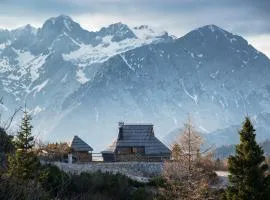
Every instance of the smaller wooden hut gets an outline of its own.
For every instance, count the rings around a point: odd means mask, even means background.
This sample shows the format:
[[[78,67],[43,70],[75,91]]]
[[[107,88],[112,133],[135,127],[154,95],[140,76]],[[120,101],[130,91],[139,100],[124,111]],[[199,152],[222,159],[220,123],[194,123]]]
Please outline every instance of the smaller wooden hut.
[[[72,155],[76,163],[77,162],[91,162],[92,160],[92,154],[93,148],[91,147],[85,142],[80,138],[78,136],[74,136],[74,137],[71,144],[72,151]]]

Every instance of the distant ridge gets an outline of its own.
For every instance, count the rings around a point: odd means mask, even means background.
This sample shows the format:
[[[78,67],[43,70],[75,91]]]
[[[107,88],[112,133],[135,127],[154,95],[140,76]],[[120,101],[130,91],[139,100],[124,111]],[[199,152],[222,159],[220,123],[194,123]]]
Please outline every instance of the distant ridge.
[[[194,30],[179,38],[172,36],[165,31],[158,30],[146,25],[133,28],[121,23],[112,24],[97,31],[87,31],[69,17],[61,15],[47,20],[42,27],[35,29],[29,26],[11,31],[0,31],[0,96],[4,96],[6,112],[11,112],[23,102],[27,102],[34,119],[35,132],[50,140],[55,139],[64,139],[72,137],[72,133],[77,132],[86,140],[92,143],[95,150],[102,150],[114,139],[116,128],[115,124],[119,121],[152,122],[158,137],[163,137],[170,131],[182,126],[188,113],[192,114],[197,126],[211,133],[240,123],[247,112],[252,116],[256,116],[263,112],[270,113],[270,81],[268,76],[270,72],[270,61],[265,55],[254,48],[241,36],[235,35],[214,25],[207,25]],[[226,135],[219,138],[222,140]]]

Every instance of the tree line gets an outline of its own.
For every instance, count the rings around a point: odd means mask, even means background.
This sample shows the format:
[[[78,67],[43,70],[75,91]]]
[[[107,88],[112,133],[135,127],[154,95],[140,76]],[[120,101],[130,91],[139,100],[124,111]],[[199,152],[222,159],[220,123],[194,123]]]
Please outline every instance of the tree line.
[[[153,177],[149,183],[140,183],[132,180],[123,175],[97,172],[95,173],[69,174],[62,171],[55,166],[42,164],[35,148],[35,138],[32,133],[31,117],[25,108],[19,129],[14,137],[9,135],[4,128],[0,128],[0,183],[0,199],[6,200],[10,199],[14,200],[21,199],[29,200],[36,199],[155,199],[159,200],[164,199],[195,200],[206,199],[247,200],[266,200],[270,199],[270,176],[269,167],[264,156],[264,152],[259,144],[257,144],[255,130],[249,118],[246,118],[239,133],[240,138],[240,142],[235,148],[235,153],[228,158],[228,163],[229,181],[227,187],[219,187],[219,179],[215,171],[215,167],[218,163],[213,161],[213,154],[212,147],[207,146],[202,136],[198,133],[190,119],[185,125],[184,130],[179,137],[171,147],[172,153],[172,159],[164,162],[163,172],[160,177]],[[49,145],[50,150],[57,148],[68,149],[65,144]]]
[[[65,200],[77,199],[81,200],[88,199],[124,199],[153,199],[152,193],[145,189],[148,185],[134,181],[125,176],[120,174],[102,173],[101,172],[76,174],[69,174],[62,171],[56,166],[48,164],[41,164],[39,157],[36,150],[34,150],[35,144],[35,139],[32,133],[31,117],[25,109],[23,112],[23,116],[19,130],[14,137],[9,136],[3,128],[1,129],[0,136],[1,151],[6,159],[1,160],[0,183],[0,200],[34,200],[67,199]],[[65,143],[57,145],[49,145],[49,148],[62,147],[66,147]]]

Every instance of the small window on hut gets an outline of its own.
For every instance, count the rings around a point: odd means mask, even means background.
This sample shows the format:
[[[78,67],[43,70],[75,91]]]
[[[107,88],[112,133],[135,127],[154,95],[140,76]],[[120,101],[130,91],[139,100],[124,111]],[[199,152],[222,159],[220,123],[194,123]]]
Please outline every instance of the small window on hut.
[[[137,153],[137,148],[136,147],[132,147],[132,153]]]
[[[145,152],[144,147],[132,147],[132,153],[139,154],[141,154]]]
[[[132,153],[132,148],[128,147],[122,147],[117,150],[118,154],[128,154]]]

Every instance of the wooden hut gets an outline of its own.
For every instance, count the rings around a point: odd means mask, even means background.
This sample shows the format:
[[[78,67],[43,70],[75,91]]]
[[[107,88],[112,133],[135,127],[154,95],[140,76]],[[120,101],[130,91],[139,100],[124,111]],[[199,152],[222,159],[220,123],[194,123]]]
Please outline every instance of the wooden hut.
[[[74,136],[74,137],[71,144],[72,151],[72,155],[74,158],[75,162],[91,162],[92,160],[92,154],[93,148],[91,147],[85,142],[80,138],[78,136]]]
[[[102,152],[103,160],[108,162],[113,161],[133,161],[137,160],[144,161],[160,161],[164,159],[170,159],[171,153],[170,149],[165,145],[157,138],[155,137],[153,125],[151,124],[129,124],[119,123],[119,131],[117,139],[108,149]]]

